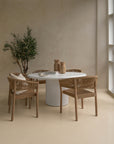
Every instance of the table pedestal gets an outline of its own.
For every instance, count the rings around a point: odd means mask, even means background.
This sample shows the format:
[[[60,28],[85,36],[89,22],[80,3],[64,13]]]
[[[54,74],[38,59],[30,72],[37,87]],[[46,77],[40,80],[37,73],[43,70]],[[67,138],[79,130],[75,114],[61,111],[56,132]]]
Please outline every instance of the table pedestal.
[[[47,104],[51,106],[60,106],[60,93],[59,80],[46,80],[46,104]],[[62,101],[62,105],[67,105],[69,101],[69,100],[68,96],[63,94]]]

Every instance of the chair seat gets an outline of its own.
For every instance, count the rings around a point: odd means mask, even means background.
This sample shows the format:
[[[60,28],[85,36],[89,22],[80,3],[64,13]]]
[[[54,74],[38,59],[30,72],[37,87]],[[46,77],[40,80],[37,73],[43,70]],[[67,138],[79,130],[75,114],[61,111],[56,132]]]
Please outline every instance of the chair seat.
[[[20,91],[16,91],[15,95],[16,99],[22,99],[29,98],[35,96],[35,92],[34,94],[33,90],[18,90]],[[11,92],[12,96],[11,94],[12,97],[14,93],[12,90]]]
[[[79,99],[82,98],[94,97],[94,93],[88,90],[84,89],[78,89],[77,94]],[[63,90],[63,93],[72,97],[75,97],[74,89],[65,89],[67,90]]]
[[[28,90],[18,90],[20,91],[16,91],[16,95],[19,95],[27,91]]]
[[[32,97],[36,94],[32,91],[26,91],[20,94],[16,95],[16,99],[23,99]]]

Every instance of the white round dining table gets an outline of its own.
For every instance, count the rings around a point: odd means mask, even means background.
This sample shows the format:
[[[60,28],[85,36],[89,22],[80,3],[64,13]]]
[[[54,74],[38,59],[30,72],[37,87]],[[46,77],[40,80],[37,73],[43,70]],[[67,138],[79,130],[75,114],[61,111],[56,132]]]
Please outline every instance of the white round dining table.
[[[53,72],[44,72],[42,73],[36,73],[28,74],[28,77],[33,79],[36,80],[46,80],[46,104],[50,105],[51,106],[60,106],[60,93],[59,80],[64,79],[79,77],[87,76],[86,75],[85,73],[77,72],[66,72],[65,74],[61,74],[57,72],[53,73],[55,72],[51,73]],[[62,104],[63,106],[68,104],[69,100],[68,96],[64,94],[63,95]]]

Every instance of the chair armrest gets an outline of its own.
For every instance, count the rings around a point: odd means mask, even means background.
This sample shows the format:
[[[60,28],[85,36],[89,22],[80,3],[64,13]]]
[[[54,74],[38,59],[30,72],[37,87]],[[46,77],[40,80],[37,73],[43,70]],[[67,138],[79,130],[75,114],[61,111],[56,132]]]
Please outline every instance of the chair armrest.
[[[8,79],[15,81],[28,83],[29,84],[38,84],[40,82],[38,81],[34,81],[26,80],[16,79],[9,76],[8,75]]]

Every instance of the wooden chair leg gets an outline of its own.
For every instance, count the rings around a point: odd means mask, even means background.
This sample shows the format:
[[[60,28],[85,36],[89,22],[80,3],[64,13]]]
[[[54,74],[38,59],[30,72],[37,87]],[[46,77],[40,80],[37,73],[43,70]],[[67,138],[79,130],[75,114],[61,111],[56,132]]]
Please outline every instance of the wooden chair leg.
[[[29,109],[31,109],[31,98],[29,98]]]
[[[39,99],[38,92],[36,95],[36,118],[38,118],[38,111]]]
[[[60,113],[62,113],[62,88],[60,86]]]
[[[95,116],[98,116],[98,112],[97,103],[97,93],[95,91]]]
[[[8,101],[8,113],[10,113],[11,107],[11,96],[9,94]]]
[[[78,121],[78,117],[77,110],[77,97],[75,97],[75,117],[76,121]]]
[[[27,106],[27,97],[25,100],[25,106]]]
[[[12,108],[11,121],[15,120],[14,119],[14,115],[15,107],[15,96],[13,96],[13,99]]]
[[[10,93],[9,91],[8,98],[8,105],[9,105]]]
[[[84,108],[83,105],[83,98],[81,98],[81,108],[83,109]]]

